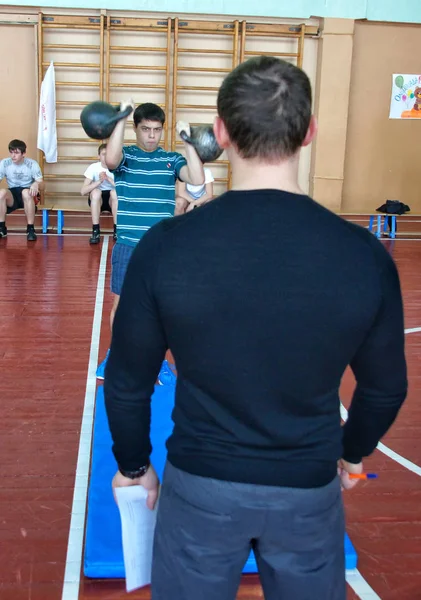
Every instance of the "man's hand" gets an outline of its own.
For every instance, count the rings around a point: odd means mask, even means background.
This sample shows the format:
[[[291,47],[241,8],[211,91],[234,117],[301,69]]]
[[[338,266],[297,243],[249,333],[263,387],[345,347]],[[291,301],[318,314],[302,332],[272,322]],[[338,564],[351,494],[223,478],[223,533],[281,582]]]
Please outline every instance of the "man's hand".
[[[99,175],[99,180],[102,182],[106,180],[107,178],[106,172],[105,171],[101,171]]]
[[[37,182],[35,182],[30,186],[29,191],[29,192],[32,197],[36,197],[38,195],[39,191],[39,187]]]
[[[342,489],[349,490],[353,488],[358,484],[359,480],[357,479],[350,479],[349,474],[361,474],[363,471],[363,466],[362,462],[356,464],[350,463],[342,459],[338,461],[338,474],[340,478]]]
[[[196,208],[203,206],[211,200],[213,198],[207,197],[204,199],[202,199],[202,198],[196,201],[190,202],[186,210],[186,213]]]
[[[135,107],[134,102],[132,98],[130,98],[126,101],[122,101],[120,104],[120,110],[121,112],[127,108],[129,106],[131,106],[135,111]]]
[[[176,129],[179,135],[183,130],[187,135],[189,138],[191,135],[191,131],[189,123],[188,123],[184,121],[178,121],[176,124]]]
[[[135,479],[131,479],[124,476],[118,470],[112,481],[113,492],[118,487],[128,487],[136,485],[140,485],[148,491],[148,494],[146,503],[149,509],[153,510],[159,495],[159,480],[152,465],[151,464],[146,473],[142,477]]]

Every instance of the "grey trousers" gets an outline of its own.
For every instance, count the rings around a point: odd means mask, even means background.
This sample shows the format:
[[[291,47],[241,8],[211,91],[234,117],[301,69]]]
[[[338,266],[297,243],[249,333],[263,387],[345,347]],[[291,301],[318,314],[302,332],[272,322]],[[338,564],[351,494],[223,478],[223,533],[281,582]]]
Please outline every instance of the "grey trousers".
[[[195,476],[175,468],[167,462],[159,504],[155,534],[152,573],[152,600],[235,600],[244,565],[252,548],[255,555],[265,600],[346,600],[344,547],[344,515],[339,481],[335,480],[325,487],[312,489],[281,488],[228,482]]]

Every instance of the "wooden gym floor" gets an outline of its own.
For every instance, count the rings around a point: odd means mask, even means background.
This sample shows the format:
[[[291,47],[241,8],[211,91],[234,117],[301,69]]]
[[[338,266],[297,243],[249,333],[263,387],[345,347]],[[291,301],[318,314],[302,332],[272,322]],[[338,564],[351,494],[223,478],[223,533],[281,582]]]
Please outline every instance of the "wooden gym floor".
[[[99,357],[103,359],[109,340],[108,316],[112,304],[109,289],[111,237],[98,247],[89,247],[87,236],[39,236],[37,243],[28,243],[22,234],[13,234],[0,242],[0,389],[2,416],[0,423],[0,599],[5,600],[116,600],[126,598],[123,582],[86,580],[79,574],[85,509],[83,498],[86,489],[96,365],[99,338]],[[396,423],[372,458],[366,461],[366,468],[380,473],[379,480],[359,484],[355,490],[345,495],[348,531],[359,555],[359,573],[353,574],[347,600],[421,600],[421,408],[418,401],[421,385],[421,240],[385,242],[398,264],[405,301],[410,389],[408,399]],[[244,576],[238,600],[255,600],[263,598],[256,576]],[[343,381],[342,400],[347,407],[352,391],[352,377],[348,372]],[[149,600],[148,589],[129,595],[134,600]],[[74,496],[76,468],[78,474]]]

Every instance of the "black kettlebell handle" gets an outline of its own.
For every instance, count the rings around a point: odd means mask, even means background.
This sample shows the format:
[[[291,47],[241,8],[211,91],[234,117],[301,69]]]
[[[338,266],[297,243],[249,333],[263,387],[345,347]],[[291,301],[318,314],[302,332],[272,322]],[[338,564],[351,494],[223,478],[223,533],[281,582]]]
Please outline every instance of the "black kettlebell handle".
[[[110,123],[116,123],[121,120],[129,116],[133,111],[133,107],[131,106],[127,106],[122,112],[118,106],[116,110],[116,115],[110,121]]]
[[[181,139],[187,143],[194,145],[192,142],[192,140],[183,129],[179,134]]]

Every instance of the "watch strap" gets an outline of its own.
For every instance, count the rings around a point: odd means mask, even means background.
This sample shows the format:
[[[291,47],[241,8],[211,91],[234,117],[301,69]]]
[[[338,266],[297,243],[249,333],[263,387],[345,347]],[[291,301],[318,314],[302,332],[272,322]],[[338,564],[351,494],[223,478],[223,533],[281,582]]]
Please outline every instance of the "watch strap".
[[[123,469],[119,467],[119,470],[122,475],[130,479],[136,479],[145,475],[151,463],[147,463],[147,464],[134,471],[128,471]]]

